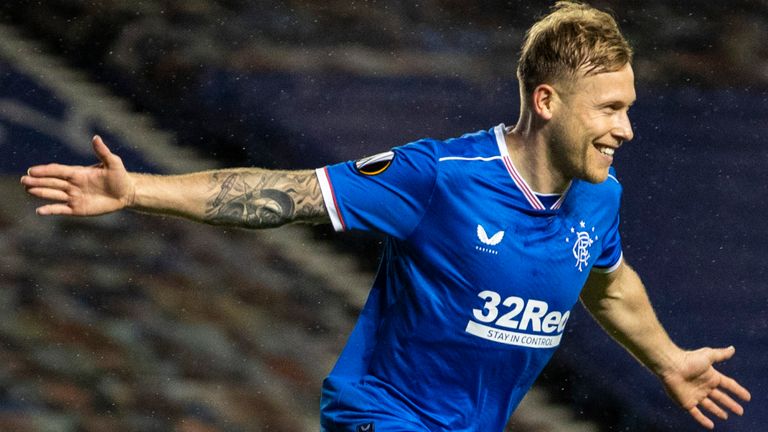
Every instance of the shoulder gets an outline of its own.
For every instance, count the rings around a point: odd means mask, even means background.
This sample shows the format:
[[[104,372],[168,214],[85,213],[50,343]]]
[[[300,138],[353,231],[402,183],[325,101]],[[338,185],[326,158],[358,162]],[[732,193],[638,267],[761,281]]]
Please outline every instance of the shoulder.
[[[459,160],[474,160],[500,157],[499,150],[493,128],[489,131],[484,130],[472,133],[465,134],[459,137],[446,139],[442,140],[430,138],[425,138],[394,148],[393,152],[404,154],[416,154],[425,156],[430,155],[437,162]]]
[[[604,183],[607,183],[606,186],[614,188],[619,188],[617,189],[621,190],[621,184],[615,169],[612,165],[609,169],[608,177]]]
[[[614,167],[610,167],[608,176],[606,180],[601,184],[603,189],[608,193],[619,196],[619,198],[621,194],[623,189],[618,176]]]
[[[465,134],[457,138],[452,138],[442,142],[441,151],[441,158],[469,159],[495,157],[500,155],[495,133],[495,129],[483,130],[471,133]]]
[[[441,140],[430,138],[421,139],[392,149],[393,166],[410,166],[425,175],[433,175],[437,177],[454,177],[465,178],[475,171],[487,169],[488,164],[479,162],[500,162],[502,157],[497,142],[496,132],[497,128],[465,134],[459,137]]]

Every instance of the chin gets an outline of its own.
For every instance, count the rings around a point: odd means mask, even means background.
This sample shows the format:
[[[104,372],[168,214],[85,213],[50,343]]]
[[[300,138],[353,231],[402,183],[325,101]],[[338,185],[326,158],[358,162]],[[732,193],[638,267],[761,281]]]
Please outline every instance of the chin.
[[[580,178],[580,179],[594,184],[598,184],[604,182],[608,177],[608,169],[592,172],[584,173]]]

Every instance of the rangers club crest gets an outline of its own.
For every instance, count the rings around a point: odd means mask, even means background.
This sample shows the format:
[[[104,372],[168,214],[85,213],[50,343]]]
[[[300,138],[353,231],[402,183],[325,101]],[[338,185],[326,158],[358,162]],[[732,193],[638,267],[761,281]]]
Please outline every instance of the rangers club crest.
[[[586,224],[583,220],[579,222],[578,230],[575,226],[570,228],[570,235],[565,239],[566,243],[572,244],[572,254],[576,261],[575,266],[580,272],[589,265],[589,259],[591,258],[590,249],[594,242],[598,240],[598,236],[596,235],[594,226],[589,229],[586,228]]]

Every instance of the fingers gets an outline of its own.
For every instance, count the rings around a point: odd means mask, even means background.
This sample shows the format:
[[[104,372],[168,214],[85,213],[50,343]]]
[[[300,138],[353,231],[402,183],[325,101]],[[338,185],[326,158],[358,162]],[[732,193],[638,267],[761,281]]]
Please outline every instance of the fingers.
[[[709,397],[705,397],[699,404],[702,408],[723,420],[728,420],[728,414],[721,406],[726,408],[736,414],[741,416],[744,412],[743,407],[726,394],[718,389],[714,389],[709,395]],[[715,424],[707,417],[695,406],[688,411],[694,418],[698,422],[703,426],[713,430]]]
[[[744,414],[744,408],[727,394],[715,387],[698,405],[703,409],[723,420],[728,420],[728,414],[726,409],[740,416]],[[722,375],[720,386],[725,389],[732,392],[743,399],[748,401],[751,397],[748,391],[731,378]],[[703,426],[710,429],[714,429],[714,423],[699,410],[695,405],[689,412],[693,418]]]
[[[27,176],[22,177],[22,184],[24,182],[25,177],[51,177],[66,180],[70,179],[78,169],[83,168],[78,166],[72,166],[53,163],[53,164],[42,165],[34,166],[28,169]]]
[[[31,188],[26,191],[31,195],[47,200],[52,201],[66,201],[70,198],[67,193],[61,190],[46,188]]]
[[[727,412],[711,400],[709,398],[705,398],[699,403],[702,407],[716,416],[723,420],[727,420],[728,416]]]
[[[733,412],[739,415],[743,415],[744,411],[743,407],[738,403],[728,394],[719,389],[725,390],[739,398],[745,401],[751,400],[751,395],[747,389],[742,386],[735,380],[718,372],[720,379],[718,387],[713,389],[709,394],[709,398],[713,401]],[[721,349],[712,349],[709,353],[709,358],[713,363],[723,361],[732,357],[735,353],[735,348],[732,346]]]
[[[28,169],[26,176],[22,177],[22,184],[25,177],[52,177],[66,180],[70,179],[75,172],[83,167],[79,166],[65,165],[54,163],[50,164],[34,166]],[[122,165],[120,158],[113,154],[99,136],[95,135],[92,140],[92,145],[95,152],[102,164],[106,167]]]
[[[92,139],[92,145],[94,150],[96,154],[100,160],[105,166],[109,166],[110,158],[113,155],[102,139],[99,135],[95,135]]]
[[[715,388],[709,395],[710,398],[738,415],[743,415],[744,411],[743,407],[738,403],[732,399],[729,395]]]
[[[30,174],[22,177],[21,182],[25,187],[26,192],[35,197],[51,201],[66,202],[70,200],[69,193],[72,186],[69,181],[55,177],[34,177],[35,173],[43,175],[47,174],[68,175],[67,167],[59,165],[49,165],[30,168],[28,172]],[[47,210],[41,213],[38,208],[37,214],[51,214]]]
[[[26,192],[35,197],[50,201],[55,201],[56,203],[40,207],[35,211],[39,215],[70,215],[73,211],[71,207],[67,204],[70,199],[69,192],[72,186],[68,181],[53,177],[36,177],[28,175],[21,178],[21,183],[25,186]]]
[[[51,204],[43,206],[36,208],[36,213],[43,216],[50,215],[73,215],[73,209],[66,204]]]
[[[48,188],[60,190],[66,190],[70,187],[70,183],[64,180],[59,179],[50,177],[43,177],[41,178],[37,177],[25,176],[21,178],[21,182],[28,190],[32,188]]]
[[[715,363],[724,361],[730,359],[735,353],[735,347],[731,346],[730,347],[717,349],[709,349],[708,356],[711,362]]]
[[[695,406],[688,411],[691,416],[700,424],[704,427],[708,429],[714,429],[714,423],[707,417]]]
[[[731,378],[721,374],[720,387],[735,395],[741,399],[745,401],[751,401],[751,395],[749,391],[738,383],[737,381]]]

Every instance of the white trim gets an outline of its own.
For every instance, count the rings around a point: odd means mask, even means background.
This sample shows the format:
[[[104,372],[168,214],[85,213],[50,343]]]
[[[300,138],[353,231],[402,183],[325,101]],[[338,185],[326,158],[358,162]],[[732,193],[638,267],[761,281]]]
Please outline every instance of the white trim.
[[[445,161],[453,160],[472,161],[489,161],[498,160],[502,159],[502,156],[484,157],[461,157],[455,156],[453,157],[443,157],[438,159],[440,162]]]
[[[502,157],[509,157],[508,150],[506,146],[506,141],[504,137],[505,129],[506,131],[506,126],[502,123],[494,128],[495,137],[499,152]]]
[[[394,151],[387,151],[363,158],[355,162],[355,165],[358,170],[368,165],[373,164],[384,161],[391,161],[394,157]]]
[[[524,178],[514,164],[510,156],[506,145],[505,132],[507,129],[503,123],[496,126],[494,129],[496,140],[502,158],[512,179],[526,198],[531,206],[537,210],[543,210],[547,209],[539,200],[538,195],[545,196],[549,194],[542,194],[535,191],[529,186]],[[556,210],[560,208],[573,182],[571,179],[566,188],[555,203],[548,210]]]
[[[508,152],[504,133],[505,129],[504,125],[500,123],[494,130],[498,148],[507,169],[513,181],[521,191],[531,206],[532,207],[537,210],[545,210],[546,208],[541,202],[522,176],[515,166]]]
[[[595,267],[593,266],[591,270],[593,272],[601,274],[607,274],[612,273],[618,269],[623,261],[623,251],[616,263],[614,263],[611,267],[605,268]]]
[[[341,232],[345,230],[341,220],[335,201],[333,191],[325,168],[317,168],[315,171],[320,187],[321,191],[328,215],[336,232]]]
[[[555,210],[559,209],[562,205],[574,181],[570,180],[566,188],[560,196],[560,197],[550,208],[550,209]]]
[[[608,178],[609,178],[613,179],[616,183],[620,183],[616,177],[610,174],[608,174]]]

